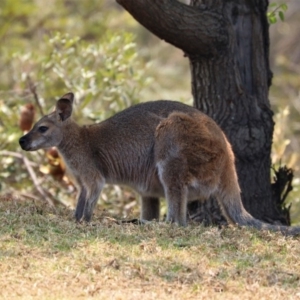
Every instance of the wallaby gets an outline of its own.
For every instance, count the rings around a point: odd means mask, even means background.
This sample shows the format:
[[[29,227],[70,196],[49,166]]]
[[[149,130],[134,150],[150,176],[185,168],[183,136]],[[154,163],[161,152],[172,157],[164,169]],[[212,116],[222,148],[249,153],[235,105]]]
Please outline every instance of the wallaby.
[[[199,199],[206,199],[211,196],[216,197],[224,215],[230,223],[255,227],[259,229],[279,231],[287,235],[296,235],[300,233],[300,227],[290,227],[267,224],[255,219],[244,209],[241,199],[233,152],[227,139],[218,125],[208,116],[194,108],[179,102],[162,100],[139,104],[126,109],[101,123],[81,127],[71,119],[74,96],[72,92],[67,94],[57,101],[55,111],[43,117],[35,124],[30,132],[20,138],[19,142],[23,150],[32,151],[55,146],[63,157],[69,170],[77,181],[79,192],[75,216],[77,221],[85,220],[90,221],[93,210],[105,183],[129,185],[141,195],[141,220],[148,220],[159,219],[160,197],[166,198],[167,204],[167,221],[172,222],[185,226],[187,215],[187,201]]]

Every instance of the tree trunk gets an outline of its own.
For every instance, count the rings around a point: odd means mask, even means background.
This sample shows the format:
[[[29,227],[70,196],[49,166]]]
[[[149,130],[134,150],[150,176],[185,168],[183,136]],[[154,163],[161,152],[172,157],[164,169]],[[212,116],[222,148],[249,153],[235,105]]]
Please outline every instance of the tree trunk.
[[[192,91],[195,107],[207,114],[215,120],[225,132],[232,145],[236,158],[236,166],[242,193],[242,199],[245,207],[254,217],[269,222],[279,221],[286,223],[279,210],[274,203],[270,176],[271,162],[270,157],[274,124],[268,96],[268,92],[272,76],[269,66],[269,28],[266,15],[268,0],[240,0],[236,1],[218,0],[191,0],[190,6],[178,2],[174,0],[116,0],[127,10],[143,25],[156,35],[184,51],[185,55],[189,58],[192,78]],[[223,220],[215,200],[210,199],[206,204],[193,203],[189,205],[189,213],[191,218],[204,220],[208,223],[219,223]]]

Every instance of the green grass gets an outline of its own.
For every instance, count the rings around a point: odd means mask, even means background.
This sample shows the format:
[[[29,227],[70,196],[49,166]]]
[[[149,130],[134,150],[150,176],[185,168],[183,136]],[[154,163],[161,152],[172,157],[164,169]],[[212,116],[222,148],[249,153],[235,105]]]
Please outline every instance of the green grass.
[[[140,297],[146,299],[295,299],[300,296],[300,287],[299,238],[287,238],[277,233],[261,232],[250,229],[231,227],[219,229],[193,225],[183,228],[168,224],[156,223],[140,226],[130,224],[118,225],[115,220],[97,211],[91,224],[76,224],[73,219],[73,213],[65,208],[60,208],[54,213],[47,206],[30,202],[20,202],[13,198],[7,197],[0,199],[0,297],[8,299],[22,298],[31,299],[71,299],[78,298],[87,299],[91,298],[102,299],[136,299]]]

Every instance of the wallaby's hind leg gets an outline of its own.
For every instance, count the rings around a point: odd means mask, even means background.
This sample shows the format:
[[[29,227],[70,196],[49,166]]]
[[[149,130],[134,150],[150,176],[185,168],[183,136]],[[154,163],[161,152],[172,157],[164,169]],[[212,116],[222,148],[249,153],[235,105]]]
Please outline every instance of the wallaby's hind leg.
[[[166,198],[168,207],[167,214],[167,222],[174,222],[179,225],[184,226],[188,225],[187,224],[186,218],[187,210],[187,188],[182,186],[179,190],[177,187],[168,186],[166,189]]]
[[[159,220],[160,212],[160,202],[158,198],[152,197],[142,197],[141,204],[141,221],[145,220],[148,221],[154,220],[154,219],[158,221]]]
[[[158,166],[160,178],[163,185],[168,208],[167,209],[167,222],[174,222],[182,226],[186,226],[187,204],[188,189],[185,183],[186,179],[186,165],[184,161],[174,158],[176,159],[170,160],[166,163],[161,162]]]

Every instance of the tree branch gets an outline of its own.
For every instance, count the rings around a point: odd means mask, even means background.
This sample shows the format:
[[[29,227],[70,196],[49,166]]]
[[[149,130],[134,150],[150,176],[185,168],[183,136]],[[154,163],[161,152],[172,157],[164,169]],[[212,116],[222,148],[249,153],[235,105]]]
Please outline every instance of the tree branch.
[[[216,55],[226,47],[228,40],[228,35],[225,22],[222,15],[218,13],[208,9],[204,6],[200,7],[192,7],[179,2],[175,0],[115,0],[122,6],[140,23],[150,31],[160,38],[181,49],[189,56],[209,56]]]

